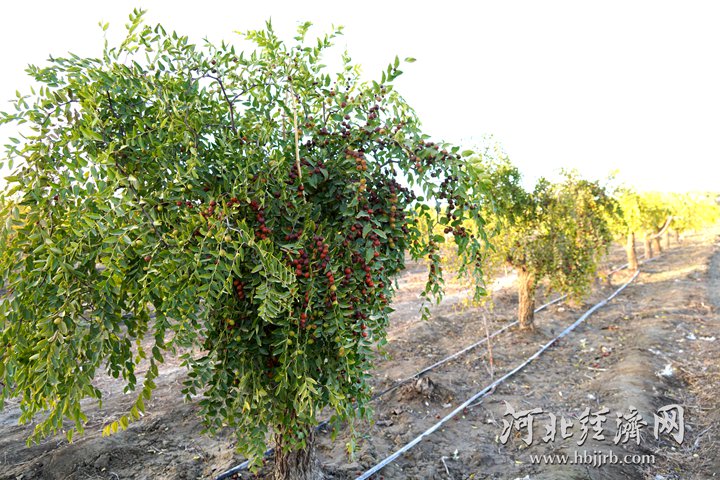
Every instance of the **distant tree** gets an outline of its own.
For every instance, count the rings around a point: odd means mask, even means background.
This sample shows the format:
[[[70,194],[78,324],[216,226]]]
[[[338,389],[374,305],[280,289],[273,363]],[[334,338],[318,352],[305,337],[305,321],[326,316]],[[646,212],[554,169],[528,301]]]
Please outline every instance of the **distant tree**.
[[[666,194],[665,199],[673,219],[671,227],[675,234],[676,241],[680,242],[680,235],[686,232],[691,231],[701,230],[717,223],[720,219],[720,206],[717,200],[717,194],[709,193],[695,192],[693,193],[676,193]]]
[[[638,260],[636,248],[636,234],[639,232],[644,234],[648,226],[645,214],[646,206],[641,196],[629,187],[622,187],[615,193],[615,197],[618,203],[620,214],[613,217],[610,223],[611,228],[615,236],[623,245],[626,252],[628,267],[632,272],[638,270]]]
[[[669,227],[673,219],[671,209],[666,196],[658,192],[646,192],[641,194],[643,206],[642,213],[644,228],[645,258],[652,258],[655,253],[662,253],[662,249],[660,237]]]
[[[485,257],[485,272],[491,272],[504,262],[516,268],[518,276],[518,319],[522,328],[533,328],[535,291],[540,281],[547,279],[550,289],[578,298],[586,293],[591,285],[599,263],[603,257],[612,238],[609,223],[616,210],[616,203],[601,184],[579,178],[577,174],[565,172],[558,183],[551,183],[541,178],[533,192],[526,192],[520,184],[520,172],[504,157],[495,158],[484,158],[477,164],[478,174],[484,184],[482,190],[489,192],[481,202],[490,242],[495,249]]]

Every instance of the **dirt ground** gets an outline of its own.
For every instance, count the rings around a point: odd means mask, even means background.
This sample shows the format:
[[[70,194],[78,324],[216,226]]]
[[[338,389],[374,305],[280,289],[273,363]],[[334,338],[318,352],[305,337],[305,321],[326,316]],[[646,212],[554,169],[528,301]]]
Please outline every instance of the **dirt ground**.
[[[641,267],[640,277],[610,303],[488,396],[459,415],[379,473],[377,479],[643,479],[660,480],[712,478],[720,474],[720,401],[717,396],[720,380],[720,250],[716,231],[689,237],[664,252],[658,259]],[[89,404],[87,433],[70,444],[62,437],[50,438],[37,445],[24,445],[33,425],[18,426],[19,408],[12,402],[0,413],[0,479],[185,479],[212,478],[243,460],[233,452],[233,434],[215,437],[203,435],[194,404],[184,403],[180,392],[184,372],[173,360],[164,365],[153,400],[147,405],[148,414],[124,432],[103,439],[100,428],[123,413],[134,397],[122,393],[122,386],[110,378],[100,378],[97,385],[106,394],[102,411]],[[524,333],[511,329],[486,344],[428,373],[423,380],[406,385],[375,401],[374,424],[358,423],[359,445],[354,459],[345,454],[349,428],[342,429],[333,443],[328,432],[319,433],[319,453],[329,478],[349,480],[409,442],[499,376],[515,367],[630,277],[624,270],[611,277],[611,285],[600,281],[582,304],[557,303],[537,315],[535,333]],[[422,285],[422,269],[416,265],[401,276],[389,333],[388,357],[378,360],[374,386],[379,391],[512,322],[516,302],[512,286],[499,284],[490,306],[472,308],[464,303],[465,289],[450,284],[447,297],[426,323],[419,319],[417,295]],[[672,403],[684,407],[685,438],[680,445],[666,431],[654,439],[655,412]],[[529,447],[522,441],[528,431],[512,429],[504,445],[501,440],[507,404],[516,410],[543,409],[534,417],[534,440]],[[633,406],[647,424],[640,429],[640,440],[615,443],[617,411],[626,415]],[[604,440],[589,439],[580,447],[582,411],[593,412],[607,406]],[[568,455],[571,460],[584,454],[597,459],[611,455],[637,463],[553,465],[547,459],[534,465],[534,455]],[[543,441],[550,413],[557,417],[558,429],[555,440]],[[560,438],[561,417],[574,423],[568,438]],[[608,265],[624,263],[620,249],[611,254]]]

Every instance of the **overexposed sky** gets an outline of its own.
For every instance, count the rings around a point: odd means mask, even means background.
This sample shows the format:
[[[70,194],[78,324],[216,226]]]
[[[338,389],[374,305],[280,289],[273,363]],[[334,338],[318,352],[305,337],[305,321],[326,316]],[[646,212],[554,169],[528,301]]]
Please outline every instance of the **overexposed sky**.
[[[277,31],[290,40],[298,23],[308,20],[316,25],[311,33],[324,34],[332,24],[345,26],[345,34],[338,41],[364,69],[367,79],[374,79],[395,56],[417,58],[417,62],[406,66],[397,87],[418,113],[429,135],[472,148],[474,140],[491,133],[530,182],[541,175],[552,176],[560,167],[576,168],[589,177],[599,178],[618,168],[621,179],[644,190],[720,190],[720,4],[710,1],[478,1],[407,2],[401,1],[318,2],[240,1],[29,1],[4,3],[0,7],[0,46],[3,69],[0,78],[0,110],[8,110],[16,90],[26,91],[27,81],[23,70],[28,63],[42,64],[49,54],[99,55],[104,38],[98,21],[111,22],[107,37],[113,42],[122,37],[128,14],[136,7],[146,8],[148,24],[160,23],[199,42],[204,37],[240,42],[234,31],[261,28],[270,17]],[[0,128],[0,139],[4,140],[14,132],[6,127]]]

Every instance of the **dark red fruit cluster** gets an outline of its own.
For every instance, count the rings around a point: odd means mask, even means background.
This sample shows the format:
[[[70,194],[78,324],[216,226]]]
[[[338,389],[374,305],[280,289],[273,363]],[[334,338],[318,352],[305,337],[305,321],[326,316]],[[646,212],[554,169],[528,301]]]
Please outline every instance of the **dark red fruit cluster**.
[[[299,316],[299,320],[298,324],[301,329],[310,328],[317,328],[317,325],[308,324],[309,316],[307,312],[309,307],[310,297],[309,292],[306,292],[303,299],[301,306],[301,312]],[[317,317],[317,313],[311,313],[312,317],[315,318]],[[293,317],[295,314],[293,312]]]
[[[277,367],[280,363],[277,357],[273,355],[267,357],[266,364],[266,365],[268,369],[268,373],[267,371],[268,376],[272,376],[272,369]]]
[[[315,175],[319,175],[322,174],[322,169],[326,167],[325,166],[324,162],[321,160],[318,161],[314,167],[306,160],[305,159],[302,165],[311,169],[311,173]]]
[[[297,277],[310,278],[310,267],[309,269],[310,260],[309,256],[305,250],[305,249],[298,250],[299,258],[293,259],[292,264],[295,268],[295,273]]]
[[[352,268],[348,267],[347,266],[344,270],[344,278],[342,282],[343,287],[344,286],[349,284],[352,277],[353,272]]]
[[[447,233],[451,233],[456,237],[465,237],[469,236],[469,234],[467,230],[464,226],[460,225],[454,227],[453,226],[449,226],[444,229],[444,233],[449,234]]]
[[[356,170],[359,171],[364,172],[368,169],[366,160],[363,152],[357,151],[350,149],[346,149],[346,155],[348,159],[355,159],[356,166]]]
[[[319,252],[319,257],[321,260],[325,260],[329,252],[329,245],[324,242],[322,236],[315,236],[315,248],[313,249],[316,253]],[[324,262],[325,264],[328,262]]]
[[[297,231],[292,231],[291,229],[290,233],[286,234],[285,237],[285,241],[296,241],[301,237],[302,233],[302,229],[298,229]],[[288,227],[291,228],[293,227]]]
[[[233,281],[233,285],[235,289],[238,299],[242,300],[245,299],[245,290],[244,292],[245,284],[240,279],[236,279]]]
[[[215,200],[213,200],[209,202],[209,206],[204,210],[200,213],[204,218],[208,218],[213,216],[215,212],[215,208],[217,204]]]
[[[336,294],[337,288],[335,285],[335,279],[333,273],[330,271],[326,272],[326,276],[328,280],[330,294],[329,295],[329,301],[333,304],[337,304],[337,296]]]
[[[256,237],[260,240],[267,239],[271,233],[271,229],[267,227],[265,218],[264,213],[264,208],[255,200],[251,200],[250,205],[251,210],[256,213],[256,219],[258,223],[258,226],[255,232]]]
[[[353,257],[353,262],[358,264],[365,273],[364,282],[367,287],[372,288],[376,285],[375,284],[372,275],[372,268],[366,263],[364,258],[358,254],[354,254]],[[363,296],[367,296],[368,293],[366,289],[362,289],[361,292]]]
[[[289,185],[294,185],[300,174],[296,166],[297,165],[291,165],[288,174],[288,178],[285,183]]]
[[[368,119],[369,121],[374,120],[378,117],[379,106],[377,104],[369,108],[370,114],[369,112]]]
[[[312,260],[318,262],[319,271],[325,271],[325,277],[327,277],[329,294],[326,300],[326,307],[337,304],[337,297],[334,273],[328,268],[329,260],[329,244],[325,242],[324,236],[316,235],[313,238],[313,243],[310,249],[312,253]]]
[[[356,310],[354,313],[354,317],[358,322],[359,331],[356,330],[354,333],[356,336],[360,334],[363,338],[367,338],[368,334],[367,330],[367,326],[364,321],[367,320],[368,316],[360,310]]]

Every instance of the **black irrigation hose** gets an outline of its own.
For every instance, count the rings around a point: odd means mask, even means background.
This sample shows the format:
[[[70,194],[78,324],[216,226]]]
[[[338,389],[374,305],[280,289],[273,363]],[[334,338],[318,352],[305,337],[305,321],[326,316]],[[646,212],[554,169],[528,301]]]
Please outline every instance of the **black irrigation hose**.
[[[371,401],[379,398],[395,390],[401,386],[450,361],[479,346],[498,335],[520,323],[516,320],[484,338],[421,370],[410,376],[396,382],[385,390],[375,394],[371,397]],[[249,465],[249,459],[219,475],[215,480],[225,480],[235,474],[245,470]],[[561,301],[567,297],[567,295],[563,295],[537,308],[534,312],[537,313],[552,305]],[[609,276],[630,266],[626,263],[608,273]],[[264,453],[264,457],[269,457],[275,452],[272,447]],[[319,423],[316,429],[320,429],[326,426],[329,422],[326,420]],[[653,258],[641,262],[642,264],[655,259]]]
[[[636,271],[632,278],[615,291],[614,293],[591,308],[571,325],[564,330],[557,336],[548,342],[522,363],[472,396],[460,405],[449,414],[410,442],[356,478],[356,480],[365,480],[392,462],[438,429],[445,423],[462,411],[475,401],[489,394],[499,385],[532,362],[553,345],[557,341],[569,333],[582,323],[593,313],[600,308],[604,306],[636,279],[640,271]]]

